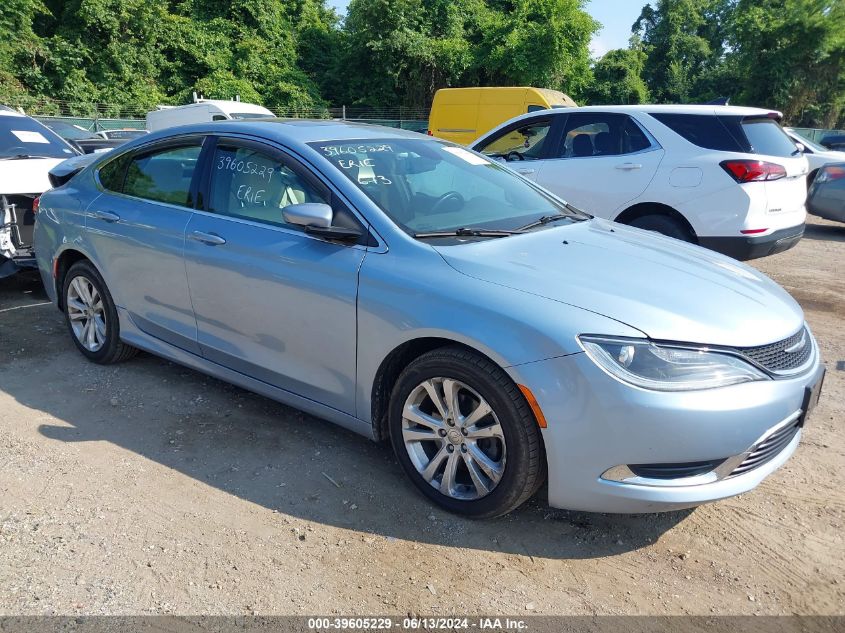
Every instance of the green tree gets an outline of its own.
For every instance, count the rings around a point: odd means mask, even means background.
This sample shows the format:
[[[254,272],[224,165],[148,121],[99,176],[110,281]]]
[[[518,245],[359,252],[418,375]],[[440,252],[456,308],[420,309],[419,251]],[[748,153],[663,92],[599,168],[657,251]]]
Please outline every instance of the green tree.
[[[348,98],[354,102],[395,106],[425,107],[440,87],[470,85],[530,85],[579,93],[588,87],[590,80],[589,40],[599,25],[583,10],[584,0],[352,0],[345,23],[343,49],[339,62],[347,73]]]
[[[733,13],[733,0],[658,0],[655,7],[649,4],[644,7],[639,18],[633,26],[633,30],[646,56],[643,75],[653,97],[660,102],[691,102],[697,97],[697,84],[700,78],[722,63],[725,50],[726,31],[724,26],[730,23]]]
[[[641,49],[637,48],[611,50],[593,65],[594,80],[586,94],[587,102],[591,104],[636,104],[649,102],[650,98],[648,87],[642,77],[646,57]]]
[[[732,50],[727,61],[734,66],[737,76],[742,77],[741,90],[737,100],[747,104],[778,108],[783,111],[786,119],[792,123],[829,127],[844,123],[845,113],[845,4],[840,0],[768,0],[764,5],[752,0],[738,0],[731,37]]]
[[[484,14],[481,23],[481,50],[475,70],[482,85],[529,85],[562,90],[577,96],[582,94],[591,82],[589,44],[592,36],[601,26],[585,12],[583,0],[505,0],[499,3],[490,3],[490,10]]]
[[[120,104],[132,104],[134,112],[153,106],[165,96],[156,83],[157,70],[163,61],[158,44],[162,35],[162,24],[167,8],[166,0],[68,0],[52,3],[52,14],[55,18],[52,34],[47,40],[49,52],[44,65],[44,72],[50,80],[52,96],[79,104],[109,103],[119,106],[104,114],[111,115],[121,114]]]
[[[457,83],[472,61],[472,39],[476,30],[477,11],[485,9],[483,3],[476,0],[456,0],[450,3],[439,0],[351,0],[344,27],[343,52],[337,60],[346,79],[342,97],[345,102],[385,106],[425,107],[438,87]]]

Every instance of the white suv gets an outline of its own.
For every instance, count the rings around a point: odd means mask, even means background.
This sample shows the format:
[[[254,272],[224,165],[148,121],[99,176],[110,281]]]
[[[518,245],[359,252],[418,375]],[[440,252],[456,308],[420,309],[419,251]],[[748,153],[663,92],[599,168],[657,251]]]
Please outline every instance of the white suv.
[[[472,149],[508,162],[512,168],[573,204],[595,215],[692,242],[744,260],[784,251],[799,242],[804,230],[808,161],[779,125],[780,113],[768,110],[729,106],[638,105],[634,106],[595,106],[533,112],[507,121],[473,143]]]
[[[78,154],[70,145],[45,126],[33,119],[4,106],[0,106],[0,278],[12,275],[22,268],[33,268],[37,265],[31,248],[37,197],[51,187],[48,172],[61,162]]]

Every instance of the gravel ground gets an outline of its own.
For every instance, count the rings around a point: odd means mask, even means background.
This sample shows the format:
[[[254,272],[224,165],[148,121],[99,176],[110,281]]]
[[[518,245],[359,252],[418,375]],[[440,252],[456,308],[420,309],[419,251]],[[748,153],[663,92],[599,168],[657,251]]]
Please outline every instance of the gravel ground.
[[[388,450],[330,424],[146,354],[120,366],[102,367],[86,362],[71,343],[59,312],[48,304],[36,277],[24,275],[0,281],[0,613],[8,614],[522,614],[845,614],[845,438],[845,226],[812,219],[804,240],[791,251],[753,263],[787,288],[804,307],[829,368],[824,394],[795,456],[752,493],[690,511],[636,517],[550,511],[541,496],[508,517],[480,523],[463,520],[434,509],[411,488]]]

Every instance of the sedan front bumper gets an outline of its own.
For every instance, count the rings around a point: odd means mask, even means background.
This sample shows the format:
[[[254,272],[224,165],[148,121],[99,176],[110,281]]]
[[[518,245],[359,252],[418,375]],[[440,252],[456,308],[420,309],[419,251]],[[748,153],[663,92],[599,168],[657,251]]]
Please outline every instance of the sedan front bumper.
[[[608,376],[583,353],[507,368],[515,382],[530,387],[548,421],[543,433],[548,463],[549,505],[572,510],[626,513],[640,513],[682,509],[747,492],[784,463],[797,448],[802,434],[803,410],[807,390],[821,379],[823,368],[815,345],[815,359],[810,371],[796,378],[753,382],[716,389],[688,392],[655,392],[630,386]],[[760,460],[755,452],[767,448],[766,439],[779,440],[773,451]],[[713,469],[705,467],[683,473],[683,467],[713,463]],[[681,468],[677,477],[664,474],[676,466]],[[637,464],[651,467],[638,469]]]

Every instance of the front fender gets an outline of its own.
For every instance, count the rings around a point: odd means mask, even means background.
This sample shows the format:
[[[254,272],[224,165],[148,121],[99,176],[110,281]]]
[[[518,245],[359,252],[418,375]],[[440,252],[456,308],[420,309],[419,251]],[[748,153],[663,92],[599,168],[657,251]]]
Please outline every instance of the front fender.
[[[437,338],[455,341],[482,353],[504,368],[545,359],[564,356],[582,351],[575,336],[584,332],[599,332],[620,336],[643,336],[642,332],[607,317],[532,294],[469,277],[450,267],[434,252],[411,259],[386,253],[369,253],[362,266],[359,282],[358,309],[358,350],[356,414],[362,420],[371,421],[372,388],[382,362],[399,346],[417,339]]]

